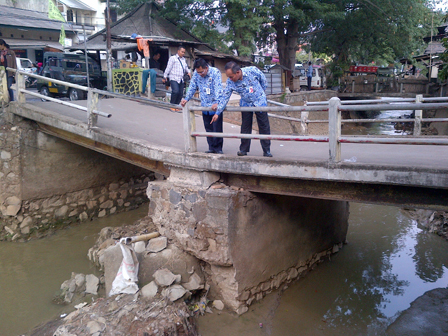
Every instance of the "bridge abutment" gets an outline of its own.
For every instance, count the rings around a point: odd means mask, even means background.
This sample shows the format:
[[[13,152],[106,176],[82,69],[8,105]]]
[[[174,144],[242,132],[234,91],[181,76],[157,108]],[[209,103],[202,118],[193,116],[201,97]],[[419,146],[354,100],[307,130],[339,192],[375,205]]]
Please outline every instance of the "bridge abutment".
[[[149,213],[161,234],[172,240],[180,247],[204,262],[204,269],[212,282],[211,295],[222,299],[230,308],[239,313],[244,313],[253,301],[261,299],[266,294],[299,277],[308,271],[318,262],[328,255],[337,252],[345,240],[348,226],[348,202],[313,199],[278,195],[254,193],[221,183],[219,174],[172,168],[170,176],[167,181],[154,181],[149,183],[147,194],[150,200],[150,209]]]

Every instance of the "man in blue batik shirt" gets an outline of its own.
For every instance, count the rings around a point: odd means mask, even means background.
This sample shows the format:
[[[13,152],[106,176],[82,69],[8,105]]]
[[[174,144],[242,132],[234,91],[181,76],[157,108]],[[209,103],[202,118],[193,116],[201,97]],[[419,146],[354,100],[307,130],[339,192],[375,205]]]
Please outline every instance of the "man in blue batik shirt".
[[[199,91],[201,103],[201,106],[210,107],[213,105],[218,103],[218,99],[222,92],[222,79],[220,71],[216,68],[209,66],[204,59],[199,58],[195,61],[194,66],[195,71],[190,82],[190,85],[186,97],[179,103],[183,106],[191,99],[197,90]],[[203,121],[206,132],[223,133],[223,115],[221,112],[218,116],[214,111],[203,111]],[[223,138],[207,137],[207,140],[209,148],[205,153],[210,153],[223,154],[222,148],[223,146]]]
[[[257,68],[253,66],[247,67],[241,69],[235,62],[228,62],[225,67],[227,77],[226,88],[225,88],[217,106],[215,106],[217,115],[221,114],[228,102],[232,93],[235,92],[241,96],[240,107],[254,107],[267,106],[267,100],[265,90],[267,86],[267,82],[263,73]],[[260,134],[270,134],[270,126],[267,112],[255,112],[255,113]],[[253,112],[242,112],[241,134],[252,134]],[[245,156],[250,150],[251,139],[241,139],[240,149],[237,153],[238,156]],[[260,140],[261,146],[263,150],[263,156],[268,157],[272,157],[270,150],[270,140]]]

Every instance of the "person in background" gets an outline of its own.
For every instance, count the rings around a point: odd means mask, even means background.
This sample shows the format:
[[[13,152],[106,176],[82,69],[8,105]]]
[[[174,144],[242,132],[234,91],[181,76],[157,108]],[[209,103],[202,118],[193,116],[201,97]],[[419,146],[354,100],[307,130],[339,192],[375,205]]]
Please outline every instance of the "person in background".
[[[160,65],[159,60],[161,56],[161,55],[160,51],[155,51],[149,62],[149,68],[151,68],[160,69]]]
[[[182,98],[185,85],[184,78],[184,74],[187,72],[191,79],[191,74],[186,62],[185,55],[186,50],[183,46],[179,46],[176,54],[170,57],[166,68],[164,74],[163,83],[166,83],[168,77],[170,80],[170,85],[172,90],[171,95],[170,103],[176,105],[180,103]],[[180,111],[180,109],[171,109],[174,111]]]
[[[220,71],[217,68],[209,66],[205,60],[200,58],[195,61],[193,68],[196,70],[193,75],[190,84],[186,97],[180,103],[183,107],[192,98],[196,91],[199,91],[201,106],[207,107],[211,107],[215,104],[218,104],[219,97],[222,95],[222,80]],[[223,133],[223,113],[220,113],[214,121],[213,118],[216,114],[216,113],[212,111],[203,111],[202,113],[204,125],[206,132]],[[223,138],[211,137],[207,137],[207,140],[209,148],[205,153],[210,153],[223,154],[222,148],[223,146]]]
[[[309,91],[311,91],[311,87],[313,72],[313,68],[312,63],[310,60],[308,63],[307,73],[306,71],[307,77],[308,92]]]
[[[17,69],[17,65],[16,56],[13,50],[10,49],[8,44],[2,39],[0,39],[0,65],[6,67]],[[14,79],[15,73],[11,71],[8,71],[7,78],[7,84],[8,92],[10,97],[10,101],[14,101],[14,93],[11,87],[13,83]]]
[[[259,69],[253,66],[241,68],[235,62],[231,61],[225,65],[225,69],[227,77],[226,87],[223,92],[218,104],[214,104],[212,108],[216,109],[216,114],[212,117],[212,122],[216,120],[225,108],[233,91],[241,96],[240,102],[240,106],[245,107],[254,107],[267,106],[267,100],[265,92],[267,85],[266,77]],[[270,134],[270,125],[267,112],[255,112],[260,135],[261,134]],[[241,134],[252,134],[253,112],[242,112]],[[238,156],[245,156],[250,150],[251,139],[241,139],[240,149],[237,153]],[[268,157],[272,157],[270,150],[271,140],[260,140],[261,146],[263,150],[263,156]]]

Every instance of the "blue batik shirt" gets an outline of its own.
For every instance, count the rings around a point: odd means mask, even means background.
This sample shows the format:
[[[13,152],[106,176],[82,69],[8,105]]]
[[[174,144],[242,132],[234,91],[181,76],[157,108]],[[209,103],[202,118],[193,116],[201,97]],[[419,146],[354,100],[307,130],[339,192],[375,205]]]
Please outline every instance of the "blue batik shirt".
[[[257,67],[251,66],[249,67],[241,68],[243,74],[242,79],[235,82],[229,79],[226,81],[226,87],[223,92],[223,94],[220,98],[218,105],[217,112],[215,113],[219,114],[224,110],[231,96],[232,92],[235,92],[241,96],[240,106],[267,106],[267,101],[265,92],[267,85],[267,81],[265,75]]]
[[[207,75],[204,77],[201,76],[195,71],[193,75],[186,95],[185,100],[189,101],[193,96],[197,90],[199,91],[201,103],[201,106],[211,107],[213,104],[218,103],[218,99],[222,94],[222,79],[220,71],[217,68],[208,66],[208,70]],[[209,115],[213,115],[216,113],[213,111],[203,111],[203,114]]]

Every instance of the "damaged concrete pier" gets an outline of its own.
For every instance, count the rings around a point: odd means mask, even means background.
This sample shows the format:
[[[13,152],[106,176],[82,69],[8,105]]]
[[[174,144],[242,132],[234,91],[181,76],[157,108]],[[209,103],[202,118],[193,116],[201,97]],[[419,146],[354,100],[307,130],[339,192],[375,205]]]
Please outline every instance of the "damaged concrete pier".
[[[328,254],[336,252],[345,240],[348,223],[348,202],[316,199],[271,194],[253,193],[240,188],[222,183],[219,174],[215,173],[194,171],[180,168],[172,168],[170,176],[166,181],[153,181],[149,183],[147,194],[150,200],[150,216],[161,234],[167,237],[183,249],[204,262],[204,268],[212,286],[212,296],[221,298],[227,306],[241,315],[254,300],[259,300],[268,293],[308,271],[315,263]]]

